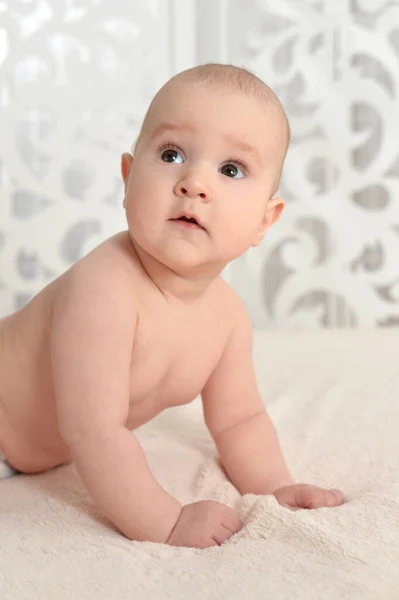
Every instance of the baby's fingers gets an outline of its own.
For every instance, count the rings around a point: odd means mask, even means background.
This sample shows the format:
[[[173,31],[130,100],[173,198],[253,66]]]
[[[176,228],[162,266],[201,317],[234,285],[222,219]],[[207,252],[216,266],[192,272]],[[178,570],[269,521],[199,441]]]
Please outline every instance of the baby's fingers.
[[[311,489],[304,489],[299,492],[298,504],[304,508],[312,509],[316,509],[324,507],[334,507],[343,504],[345,500],[343,494],[338,490],[326,490],[318,488],[313,488]]]
[[[220,545],[229,539],[233,536],[233,532],[221,525],[218,530],[219,531],[215,532],[212,536],[212,539],[217,542],[218,545]]]
[[[314,488],[307,488],[307,487],[298,490],[296,494],[296,502],[297,506],[307,509],[316,509],[325,506],[324,497],[322,490]]]
[[[242,527],[242,523],[237,512],[237,514],[233,514],[224,516],[223,519],[222,526],[229,530],[232,534],[238,533],[241,529]]]
[[[322,501],[321,507],[334,507],[339,506],[343,504],[345,500],[343,494],[338,490],[322,490],[322,498],[321,503]]]
[[[327,505],[329,506],[339,506],[345,503],[345,498],[343,494],[340,490],[335,489],[331,489],[326,492],[330,495],[330,501],[332,503]]]

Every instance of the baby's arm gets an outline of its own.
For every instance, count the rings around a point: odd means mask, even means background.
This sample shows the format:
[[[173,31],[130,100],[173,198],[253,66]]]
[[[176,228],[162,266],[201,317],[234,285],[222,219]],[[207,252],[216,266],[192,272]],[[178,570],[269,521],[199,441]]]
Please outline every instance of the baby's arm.
[[[202,397],[205,422],[216,444],[221,462],[232,482],[241,493],[269,494],[283,486],[291,485],[293,481],[284,459],[274,425],[267,413],[257,387],[252,360],[252,325],[243,304],[238,303],[235,316],[235,324],[231,332],[221,358],[202,391]]]
[[[70,449],[77,470],[97,504],[111,521],[130,539],[166,542],[181,512],[181,504],[166,492],[154,478],[148,466],[142,449],[134,435],[125,428],[129,405],[130,364],[137,317],[135,306],[134,285],[130,280],[131,274],[113,265],[93,265],[81,263],[65,275],[69,278],[55,302],[52,327],[51,356],[60,430]]]
[[[294,510],[301,508],[317,508],[323,506],[336,506],[345,502],[342,493],[337,490],[326,490],[305,484],[294,484],[284,459],[275,428],[267,413],[257,388],[252,359],[252,326],[244,306],[240,301],[235,317],[235,324],[231,332],[223,354],[202,392],[202,396],[205,421],[216,444],[221,462],[232,482],[241,493],[273,494],[281,505]]]

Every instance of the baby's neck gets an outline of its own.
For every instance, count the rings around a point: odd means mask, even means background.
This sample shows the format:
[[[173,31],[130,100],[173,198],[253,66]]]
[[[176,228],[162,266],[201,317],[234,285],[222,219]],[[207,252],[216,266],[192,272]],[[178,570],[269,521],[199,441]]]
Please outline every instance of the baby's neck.
[[[212,284],[218,276],[222,269],[205,269],[200,273],[196,273],[192,270],[185,273],[175,271],[156,259],[131,240],[136,254],[142,267],[151,281],[168,302],[176,301],[186,304],[191,304],[203,298]]]

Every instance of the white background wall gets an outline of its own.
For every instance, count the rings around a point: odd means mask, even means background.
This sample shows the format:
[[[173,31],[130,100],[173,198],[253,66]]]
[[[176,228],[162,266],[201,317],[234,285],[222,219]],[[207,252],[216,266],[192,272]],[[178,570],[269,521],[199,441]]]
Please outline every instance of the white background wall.
[[[399,96],[399,2],[386,0],[151,0],[1,0],[0,5],[0,316],[18,308],[43,286],[94,246],[125,226],[122,204],[123,191],[119,171],[120,154],[131,146],[151,97],[171,75],[191,66],[209,61],[228,62],[249,68],[275,89],[287,110],[293,135],[281,188],[288,204],[284,215],[258,248],[250,251],[227,268],[224,274],[246,303],[257,327],[296,328],[391,326],[399,324]]]

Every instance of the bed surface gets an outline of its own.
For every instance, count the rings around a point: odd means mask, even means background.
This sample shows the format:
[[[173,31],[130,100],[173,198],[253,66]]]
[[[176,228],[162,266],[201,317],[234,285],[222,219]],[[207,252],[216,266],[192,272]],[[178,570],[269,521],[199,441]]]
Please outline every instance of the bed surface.
[[[189,406],[170,409],[136,432],[155,475],[164,487],[183,503],[204,499],[218,500],[238,509],[245,523],[243,529],[223,546],[204,550],[168,547],[160,544],[131,542],[121,535],[100,514],[85,491],[72,464],[37,476],[19,476],[0,482],[0,599],[109,599],[260,599],[387,600],[399,597],[399,332],[393,329],[376,331],[254,332],[254,360],[260,391],[277,428],[286,458],[296,481],[343,489],[348,502],[340,508],[292,512],[279,506],[273,497],[248,495],[241,497],[216,464],[214,445],[203,423],[199,397]]]

